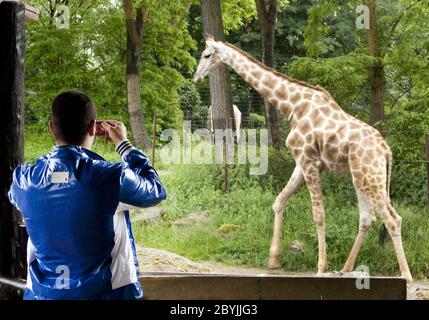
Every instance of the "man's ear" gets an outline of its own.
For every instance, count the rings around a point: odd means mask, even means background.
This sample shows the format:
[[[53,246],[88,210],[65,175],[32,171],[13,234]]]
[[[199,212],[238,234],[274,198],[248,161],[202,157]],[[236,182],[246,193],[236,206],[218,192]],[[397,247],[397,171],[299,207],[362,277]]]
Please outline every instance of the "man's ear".
[[[89,130],[88,132],[91,137],[94,136],[95,136],[96,132],[96,120],[92,120],[94,121],[91,121],[89,126]]]
[[[52,122],[50,119],[48,122],[48,126],[51,133],[54,135],[54,131]]]

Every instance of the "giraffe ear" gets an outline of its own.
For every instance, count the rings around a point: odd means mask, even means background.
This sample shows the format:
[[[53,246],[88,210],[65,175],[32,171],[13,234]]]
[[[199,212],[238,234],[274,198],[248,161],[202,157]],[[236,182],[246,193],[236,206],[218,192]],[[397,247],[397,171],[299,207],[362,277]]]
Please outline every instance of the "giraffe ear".
[[[213,48],[215,51],[220,52],[222,49],[222,44],[219,42],[217,42],[213,40],[210,40],[206,42],[206,48]]]
[[[208,33],[205,33],[204,35],[205,41],[215,41],[214,36]]]

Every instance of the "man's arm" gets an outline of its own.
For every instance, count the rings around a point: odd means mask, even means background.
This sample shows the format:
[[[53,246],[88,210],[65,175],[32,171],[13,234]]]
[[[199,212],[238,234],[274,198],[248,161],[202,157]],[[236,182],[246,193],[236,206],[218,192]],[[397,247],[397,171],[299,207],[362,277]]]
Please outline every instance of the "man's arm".
[[[116,145],[116,150],[121,157],[124,163],[120,178],[120,188],[119,201],[131,205],[141,207],[147,207],[155,205],[166,198],[166,192],[155,169],[150,165],[150,161],[143,152],[133,147],[131,143],[126,138],[126,129],[123,123],[115,121],[102,122],[110,137]]]

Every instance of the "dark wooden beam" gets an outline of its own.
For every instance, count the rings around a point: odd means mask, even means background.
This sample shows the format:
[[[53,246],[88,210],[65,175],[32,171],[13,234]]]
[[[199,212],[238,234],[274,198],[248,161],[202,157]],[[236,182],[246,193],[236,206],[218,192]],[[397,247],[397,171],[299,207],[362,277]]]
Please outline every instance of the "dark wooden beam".
[[[405,279],[384,277],[369,277],[369,289],[357,289],[356,284],[356,278],[350,277],[326,277],[304,276],[216,274],[180,273],[169,273],[159,272],[157,273],[144,273],[140,279],[143,285],[144,293],[144,300],[358,300],[362,299],[369,300],[405,300],[407,296],[407,287]],[[3,289],[3,299],[18,299],[22,296],[25,283],[21,281],[16,281],[0,278],[0,301]]]
[[[152,300],[274,300],[357,300],[361,299],[370,300],[405,300],[407,295],[406,280],[401,278],[375,277],[369,278],[369,289],[358,289],[356,285],[356,278],[340,276],[325,277],[305,276],[262,275],[213,274],[179,273],[143,273],[141,280],[144,289],[145,299]]]
[[[13,277],[17,276],[17,263],[20,258],[17,253],[18,231],[18,214],[10,203],[7,195],[12,179],[12,174],[15,167],[23,161],[24,107],[24,68],[25,34],[24,26],[25,14],[25,6],[21,3],[1,2],[0,7],[0,273],[5,276]]]

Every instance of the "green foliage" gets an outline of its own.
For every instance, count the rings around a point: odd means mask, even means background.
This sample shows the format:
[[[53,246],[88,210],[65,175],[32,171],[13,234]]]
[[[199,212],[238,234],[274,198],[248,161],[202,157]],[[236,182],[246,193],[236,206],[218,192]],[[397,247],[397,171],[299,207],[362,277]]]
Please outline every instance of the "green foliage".
[[[251,128],[263,128],[265,125],[265,117],[261,115],[254,113],[250,113],[248,119],[248,127]]]
[[[319,54],[325,54],[333,48],[329,45],[334,41],[330,41],[324,37],[328,34],[331,29],[328,25],[323,22],[328,14],[333,12],[336,6],[334,4],[324,1],[318,6],[314,6],[307,11],[309,12],[308,19],[308,25],[304,34],[305,39],[304,44],[305,47],[309,56],[316,56]]]
[[[307,24],[307,10],[312,6],[312,0],[291,0],[279,7],[278,18],[276,25],[275,40],[276,41],[275,48],[275,58],[277,62],[276,65],[281,65],[285,62],[289,62],[292,56],[298,56],[305,55],[304,44],[304,31]]]
[[[192,129],[193,131],[197,129],[204,128],[207,126],[208,112],[208,106],[203,104],[200,94],[196,85],[189,79],[181,88],[179,93],[180,95],[180,103],[185,119],[192,119]]]
[[[392,186],[391,188],[393,196],[407,202],[421,206],[426,206],[427,200],[426,167],[424,149],[424,133],[429,131],[429,113],[427,109],[425,112],[416,112],[408,110],[397,110],[394,118],[389,120],[388,125],[386,129],[388,141],[392,149],[394,156],[394,163],[392,177]]]
[[[228,33],[232,30],[236,30],[242,27],[247,23],[256,17],[256,6],[254,0],[222,0],[222,18],[224,26],[225,32]]]
[[[71,17],[69,29],[57,29],[53,18],[55,13],[42,10],[40,20],[34,23],[28,24],[27,33],[26,72],[26,106],[28,123],[33,124],[46,125],[50,105],[54,97],[61,91],[73,88],[82,90],[92,93],[97,85],[97,74],[94,68],[93,61],[88,46],[91,37],[89,31],[92,21],[94,21],[93,12],[89,10],[90,6],[100,5],[101,1],[90,1],[88,6],[77,7],[76,2],[71,2],[70,7]],[[46,5],[48,1],[38,1],[37,4]]]
[[[335,98],[338,103],[345,111],[355,115],[360,115],[360,118],[366,119],[367,114],[367,101],[362,98],[362,89],[367,85],[367,75],[365,71],[368,66],[372,63],[373,59],[365,54],[359,54],[351,53],[351,54],[328,58],[321,58],[317,59],[306,57],[296,57],[293,62],[287,69],[287,73],[295,78],[303,80],[316,85],[317,84],[326,88]]]
[[[121,5],[105,0],[91,1],[83,3],[76,1],[69,1],[71,17],[69,29],[56,29],[54,13],[42,8],[49,8],[50,0],[40,1],[41,15],[40,21],[28,25],[27,65],[26,80],[26,108],[27,124],[45,127],[49,114],[49,108],[54,97],[61,91],[74,88],[88,93],[98,106],[99,118],[127,119],[125,72],[125,59],[126,37],[124,14]],[[142,107],[146,115],[147,127],[151,127],[153,113],[158,115],[158,129],[179,127],[182,116],[180,108],[178,90],[185,82],[185,75],[190,73],[196,63],[192,55],[196,44],[189,34],[187,28],[187,20],[182,17],[183,12],[186,16],[187,3],[148,1],[148,17],[146,24],[142,52]]]

